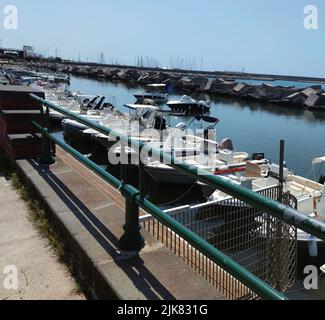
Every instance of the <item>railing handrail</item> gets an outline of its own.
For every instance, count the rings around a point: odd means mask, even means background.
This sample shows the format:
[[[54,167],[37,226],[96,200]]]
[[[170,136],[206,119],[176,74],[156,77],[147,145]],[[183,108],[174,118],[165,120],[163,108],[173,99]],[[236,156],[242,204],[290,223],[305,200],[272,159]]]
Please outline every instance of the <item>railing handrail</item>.
[[[184,174],[210,186],[211,187],[222,191],[240,200],[244,201],[250,205],[265,211],[277,218],[325,241],[325,224],[306,215],[294,209],[276,201],[264,197],[250,190],[234,184],[223,179],[208,172],[203,175],[198,175],[196,166],[185,163],[181,163],[174,157],[133,138],[122,134],[118,132],[73,113],[31,93],[30,97],[37,101],[41,104],[58,112],[108,136],[112,136],[127,144],[125,145],[131,146],[141,152],[143,150],[157,159],[162,159],[166,160],[169,166]]]

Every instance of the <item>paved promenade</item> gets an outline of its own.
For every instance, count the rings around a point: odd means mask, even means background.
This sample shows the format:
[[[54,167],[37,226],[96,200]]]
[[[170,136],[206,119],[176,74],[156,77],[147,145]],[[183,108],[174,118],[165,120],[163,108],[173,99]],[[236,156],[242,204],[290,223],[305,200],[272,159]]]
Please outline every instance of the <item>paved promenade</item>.
[[[145,248],[138,254],[125,254],[118,251],[118,242],[124,232],[125,215],[124,200],[120,192],[114,189],[57,146],[57,162],[49,168],[41,167],[34,160],[17,160],[17,169],[26,181],[43,200],[64,241],[74,257],[74,265],[82,280],[83,287],[87,289],[91,299],[147,300],[222,300],[226,298],[220,292],[180,258],[149,234],[143,231],[146,242]]]
[[[28,211],[25,204],[11,186],[4,178],[0,176],[0,300],[66,300],[75,300],[84,299],[84,297],[76,294],[76,285],[64,266],[57,262],[56,258],[48,245],[46,240],[42,239],[28,218]],[[16,284],[14,278],[7,272],[17,272],[18,288],[13,288]]]

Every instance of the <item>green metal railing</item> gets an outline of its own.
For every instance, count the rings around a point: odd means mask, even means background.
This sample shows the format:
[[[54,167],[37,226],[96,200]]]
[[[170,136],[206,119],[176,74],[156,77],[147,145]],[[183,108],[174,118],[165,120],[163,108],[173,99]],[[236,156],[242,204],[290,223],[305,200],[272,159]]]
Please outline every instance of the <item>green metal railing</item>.
[[[120,249],[129,251],[142,249],[145,242],[140,232],[139,213],[139,207],[151,214],[156,219],[165,225],[214,262],[262,298],[276,300],[285,300],[285,297],[214,247],[181,224],[173,219],[152,203],[146,200],[141,192],[132,186],[125,184],[88,159],[83,155],[51,133],[49,129],[44,127],[34,121],[33,123],[43,135],[43,163],[52,163],[49,145],[51,140],[61,147],[102,177],[115,188],[119,190],[126,199],[126,222],[124,227],[125,233],[120,241]],[[173,157],[149,146],[144,143],[121,134],[102,125],[93,122],[55,105],[31,93],[30,97],[46,107],[45,117],[48,118],[48,107],[93,129],[108,136],[116,138],[125,145],[131,146],[140,152],[144,151],[156,159],[168,161],[170,166],[183,173],[214,188],[222,191],[270,214],[281,220],[318,237],[325,240],[325,225],[275,201],[267,199],[251,191],[230,183],[212,174],[198,175],[196,167],[186,164],[180,163]],[[49,124],[46,119],[43,124]]]

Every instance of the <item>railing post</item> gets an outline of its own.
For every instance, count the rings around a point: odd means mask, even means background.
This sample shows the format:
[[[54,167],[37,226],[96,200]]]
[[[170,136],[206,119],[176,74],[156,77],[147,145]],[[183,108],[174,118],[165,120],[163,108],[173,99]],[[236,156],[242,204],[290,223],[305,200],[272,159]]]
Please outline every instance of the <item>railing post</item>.
[[[139,188],[141,200],[142,201],[145,199],[146,187],[145,173],[144,164],[141,158],[142,147],[141,149],[140,147],[139,154]]]
[[[139,251],[145,246],[145,242],[144,238],[141,233],[141,227],[139,217],[139,206],[135,203],[135,199],[126,194],[126,198],[125,203],[126,203],[125,214],[125,218],[126,222],[123,228],[125,231],[124,235],[121,238],[119,242],[119,249],[123,251]]]
[[[42,147],[40,160],[40,164],[43,165],[51,165],[55,163],[55,160],[52,155],[52,150],[51,146],[52,144],[50,140],[47,135],[43,132],[42,135]],[[46,127],[49,131],[50,129],[49,109],[47,106],[45,114],[42,106],[41,111],[43,123],[43,127]]]
[[[141,228],[139,216],[139,206],[135,202],[134,197],[139,193],[135,192],[133,197],[128,194],[125,194],[125,220],[126,222],[123,228],[125,232],[119,242],[119,249],[123,251],[139,251],[145,246],[145,241],[141,233]],[[125,174],[125,167],[127,164],[128,160],[125,149],[125,145],[122,141],[121,146],[121,172],[122,194],[124,190],[124,185],[126,177]]]
[[[126,182],[126,160],[127,162],[126,155],[126,151],[124,142],[119,138],[116,140],[120,141],[121,148],[120,155],[121,162],[120,165],[120,177],[121,183],[123,186]]]

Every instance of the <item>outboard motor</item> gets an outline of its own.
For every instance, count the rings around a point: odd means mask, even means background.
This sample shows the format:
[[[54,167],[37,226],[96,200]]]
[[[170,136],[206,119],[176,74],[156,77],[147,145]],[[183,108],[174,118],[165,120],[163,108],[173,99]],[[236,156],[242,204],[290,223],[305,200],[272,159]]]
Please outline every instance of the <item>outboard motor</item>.
[[[166,130],[167,128],[167,123],[166,119],[162,118],[164,117],[159,116],[157,118],[156,116],[155,122],[154,129],[159,130]]]
[[[325,176],[323,175],[322,175],[319,180],[319,183],[323,185],[325,185]]]
[[[252,160],[255,161],[259,161],[265,159],[265,154],[263,153],[254,153],[252,156]]]
[[[229,138],[225,138],[227,139],[224,139],[220,142],[219,147],[222,149],[226,149],[232,151],[234,151],[234,148],[232,140]]]

